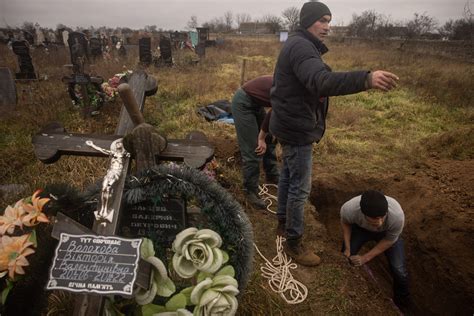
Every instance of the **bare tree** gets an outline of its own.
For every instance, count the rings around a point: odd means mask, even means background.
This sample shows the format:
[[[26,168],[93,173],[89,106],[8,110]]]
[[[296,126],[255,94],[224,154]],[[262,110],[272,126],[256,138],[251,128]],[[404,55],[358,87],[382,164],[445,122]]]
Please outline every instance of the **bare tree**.
[[[425,13],[421,14],[415,12],[413,20],[409,21],[406,26],[407,28],[407,35],[406,33],[407,38],[418,38],[425,34],[429,33],[434,29],[437,24],[437,22],[434,18],[429,16]]]
[[[378,28],[380,24],[383,24],[383,16],[372,10],[363,11],[360,15],[353,14],[352,19],[348,26],[349,30],[349,35],[359,37],[374,37]]]
[[[220,17],[218,18],[214,18],[211,20],[204,23],[203,22],[203,27],[205,27],[209,28],[210,32],[225,32],[227,27],[223,18],[224,17]]]
[[[192,17],[191,15],[189,22],[188,20],[186,28],[189,30],[192,30],[196,28],[198,25],[197,16],[193,15]]]
[[[268,14],[262,17],[263,22],[267,24],[271,32],[274,33],[278,32],[282,27],[282,25],[283,23],[281,18],[277,16],[269,14]]]
[[[296,7],[289,7],[282,12],[282,14],[285,26],[287,27],[289,31],[293,31],[297,28],[299,21],[299,14],[300,10]]]
[[[456,20],[450,20],[445,23],[442,27],[438,29],[439,33],[444,37],[451,40],[469,40],[474,41],[474,22],[473,15],[471,11],[468,3],[467,2],[464,8],[463,18]]]
[[[246,23],[251,22],[252,18],[251,18],[250,14],[246,13],[239,13],[237,14],[236,15],[236,19],[237,27],[240,28],[240,24],[242,23]]]
[[[226,31],[231,31],[232,29],[233,21],[234,21],[233,17],[233,13],[230,11],[226,11],[224,15],[224,19],[226,27]]]

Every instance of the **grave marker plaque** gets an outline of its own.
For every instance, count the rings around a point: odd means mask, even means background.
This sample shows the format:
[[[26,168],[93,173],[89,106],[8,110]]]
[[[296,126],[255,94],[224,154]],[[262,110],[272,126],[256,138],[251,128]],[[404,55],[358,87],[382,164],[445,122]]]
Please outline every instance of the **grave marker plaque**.
[[[57,247],[50,273],[47,289],[60,289],[75,292],[90,292],[102,294],[118,294],[127,297],[132,295],[134,283],[137,277],[138,262],[140,258],[140,251],[141,239],[127,239],[114,236],[76,235],[61,233],[60,241]]]
[[[120,224],[120,232],[122,236],[131,237],[144,237],[151,238],[155,241],[166,246],[170,246],[178,233],[186,228],[187,215],[186,210],[186,204],[185,200],[175,199],[168,199],[164,201],[160,201],[160,197],[156,197],[155,199],[149,200],[134,204],[127,204],[125,205]]]

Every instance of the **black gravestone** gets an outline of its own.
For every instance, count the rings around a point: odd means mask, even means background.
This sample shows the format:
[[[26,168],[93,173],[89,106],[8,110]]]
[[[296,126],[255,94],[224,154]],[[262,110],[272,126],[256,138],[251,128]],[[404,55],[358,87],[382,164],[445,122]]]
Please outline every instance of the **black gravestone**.
[[[159,48],[160,46],[160,57],[161,61],[167,65],[172,65],[173,61],[172,60],[171,41],[168,37],[162,36],[160,39]]]
[[[102,57],[102,43],[100,39],[96,38],[91,38],[89,42],[90,48],[90,52],[92,57],[94,58],[98,58]]]
[[[23,36],[23,37],[30,45],[34,45],[34,36],[29,32],[25,30],[23,32],[22,30]]]
[[[198,43],[204,42],[202,43],[205,43],[208,39],[209,41],[209,28],[206,28],[202,27],[200,28],[196,28],[196,29],[198,33]]]
[[[123,296],[131,296],[137,275],[138,262],[140,258],[140,251],[141,239],[126,239],[118,237],[113,237],[90,235],[73,235],[62,232],[55,254],[50,272],[50,276],[46,289],[60,289],[75,292],[92,292],[102,294],[119,294]]]
[[[15,82],[9,69],[5,67],[0,67],[0,108],[7,106],[13,106],[17,104],[16,89]]]
[[[13,52],[17,55],[20,69],[20,73],[16,73],[16,79],[33,80],[37,79],[37,75],[36,75],[34,67],[32,63],[32,59],[30,55],[29,46],[28,42],[24,40],[19,41],[12,42],[12,48]]]
[[[121,236],[133,238],[138,237],[145,237],[150,238],[156,243],[169,247],[172,243],[178,233],[186,228],[187,217],[186,212],[186,203],[183,199],[165,198],[158,196],[147,200],[136,203],[125,203],[124,210],[119,224]]]
[[[88,59],[88,42],[85,34],[80,32],[73,32],[69,34],[68,43],[70,50],[71,63],[75,66],[79,66],[82,67],[85,60]]]
[[[152,61],[151,46],[151,38],[149,37],[146,37],[139,39],[139,62],[145,65],[150,65]]]
[[[127,55],[126,49],[124,45],[120,45],[120,49],[119,47],[118,52],[119,56],[124,57]]]

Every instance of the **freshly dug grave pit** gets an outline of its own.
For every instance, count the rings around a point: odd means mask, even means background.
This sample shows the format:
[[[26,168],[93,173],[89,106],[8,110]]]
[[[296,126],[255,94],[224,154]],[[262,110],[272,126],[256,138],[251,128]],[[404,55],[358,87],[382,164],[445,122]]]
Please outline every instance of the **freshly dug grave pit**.
[[[382,178],[366,178],[348,173],[337,177],[327,174],[318,174],[316,169],[310,201],[316,206],[320,221],[326,225],[329,239],[339,248],[342,242],[339,213],[342,203],[368,189],[377,189],[399,201],[405,213],[406,221],[403,235],[410,279],[410,287],[415,306],[414,314],[440,314],[472,315],[474,308],[474,211],[472,205],[474,174],[474,161],[455,161],[434,159],[425,163],[409,175],[386,175]],[[391,279],[385,257],[381,255],[368,264],[386,295],[391,296]],[[367,273],[367,282],[375,281]]]

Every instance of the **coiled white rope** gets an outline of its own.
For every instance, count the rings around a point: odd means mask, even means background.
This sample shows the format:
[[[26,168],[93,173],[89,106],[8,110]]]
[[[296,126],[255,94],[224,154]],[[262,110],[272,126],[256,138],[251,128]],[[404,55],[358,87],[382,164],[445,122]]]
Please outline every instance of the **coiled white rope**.
[[[277,201],[277,196],[273,195],[269,193],[269,188],[271,187],[278,188],[278,186],[274,184],[261,184],[263,185],[259,185],[259,191],[258,195],[262,198],[261,199],[265,201],[267,205],[266,210],[267,208],[267,211],[273,214],[276,214],[276,212],[272,210],[271,211],[271,207],[275,201],[275,205]]]
[[[265,262],[265,265],[260,268],[262,275],[266,278],[271,289],[278,294],[289,304],[298,304],[302,302],[307,298],[308,290],[304,284],[293,278],[290,269],[297,269],[297,264],[291,262],[291,258],[288,258],[284,252],[282,243],[286,239],[277,235],[276,242],[277,255],[273,258],[271,263],[261,252],[254,242],[254,247]]]

